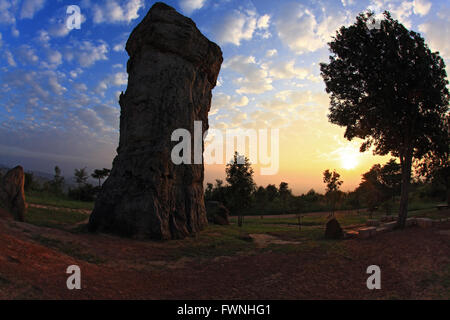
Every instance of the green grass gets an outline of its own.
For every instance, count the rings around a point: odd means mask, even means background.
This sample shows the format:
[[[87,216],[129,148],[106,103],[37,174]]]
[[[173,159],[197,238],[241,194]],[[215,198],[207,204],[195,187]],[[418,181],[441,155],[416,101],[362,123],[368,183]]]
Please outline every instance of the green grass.
[[[73,211],[59,210],[39,208],[29,207],[27,213],[25,217],[25,222],[38,226],[44,227],[57,228],[62,228],[65,226],[69,226],[74,225],[83,221],[87,219],[88,215],[81,213]]]
[[[255,249],[254,243],[245,240],[241,238],[242,232],[244,232],[234,225],[226,226],[209,225],[207,229],[193,237],[175,241],[168,243],[171,248],[168,250],[169,256],[173,259],[177,259],[181,257],[202,258],[211,258],[219,256],[229,256],[237,254],[239,252],[248,252]]]
[[[72,257],[78,259],[86,261],[90,263],[97,264],[103,263],[105,261],[91,254],[87,253],[78,245],[71,242],[63,242],[59,240],[50,238],[44,236],[38,235],[33,236],[33,240],[47,247],[54,249]]]
[[[94,206],[94,202],[87,202],[72,200],[65,197],[60,197],[43,193],[33,193],[29,194],[26,194],[26,201],[34,204],[45,205],[58,207],[76,209],[85,209],[92,210]]]

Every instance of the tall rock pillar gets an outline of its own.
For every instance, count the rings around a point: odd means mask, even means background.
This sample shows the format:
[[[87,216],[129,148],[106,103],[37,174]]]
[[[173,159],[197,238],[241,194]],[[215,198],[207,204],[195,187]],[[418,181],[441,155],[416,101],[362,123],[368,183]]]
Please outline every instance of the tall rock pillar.
[[[203,131],[208,129],[208,114],[211,104],[212,90],[215,86],[223,59],[221,49],[201,34],[192,20],[178,13],[175,9],[162,3],[155,3],[143,20],[132,32],[125,47],[130,57],[127,66],[129,76],[127,91],[120,96],[121,115],[120,120],[120,140],[111,174],[104,184],[95,204],[89,223],[89,230],[94,231],[104,231],[129,236],[136,236],[157,239],[179,239],[199,231],[207,225],[203,188],[204,170],[203,164],[187,164],[175,165],[171,159],[172,148],[179,142],[171,142],[171,136],[174,130],[183,128],[191,132],[193,146],[194,121],[202,121]]]

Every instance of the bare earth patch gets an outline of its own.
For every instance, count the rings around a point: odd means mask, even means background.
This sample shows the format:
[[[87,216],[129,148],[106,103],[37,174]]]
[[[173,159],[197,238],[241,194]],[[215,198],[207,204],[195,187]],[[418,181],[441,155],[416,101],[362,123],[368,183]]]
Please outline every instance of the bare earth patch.
[[[304,242],[286,241],[271,235],[251,235],[257,245],[255,251],[214,257],[174,256],[174,251],[179,252],[181,242],[163,242],[141,241],[100,234],[72,233],[66,231],[33,226],[29,224],[0,220],[0,299],[225,299],[428,299],[449,298],[450,256],[450,222],[445,222],[428,229],[412,228],[382,234],[371,239],[363,240],[356,239],[339,242],[339,246],[346,255],[338,254],[330,247],[315,246],[298,252],[286,252],[268,251],[263,248],[274,243],[294,247]],[[82,290],[69,291],[66,287],[66,268],[73,264],[80,266],[82,274]],[[371,264],[379,265],[382,273],[382,289],[371,291],[366,288],[367,268]],[[209,235],[212,241],[223,235],[213,232]]]
[[[250,234],[250,236],[253,240],[258,248],[265,248],[272,244],[282,245],[291,244],[299,244],[299,242],[295,241],[288,241],[282,240],[274,236],[266,234]]]

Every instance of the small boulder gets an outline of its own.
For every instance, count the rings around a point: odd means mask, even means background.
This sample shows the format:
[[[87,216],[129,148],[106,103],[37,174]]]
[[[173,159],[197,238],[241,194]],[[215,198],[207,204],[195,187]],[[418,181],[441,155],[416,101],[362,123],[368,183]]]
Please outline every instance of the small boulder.
[[[341,239],[345,236],[344,235],[343,231],[339,223],[336,218],[332,218],[327,222],[326,227],[325,234],[325,238],[330,239]]]
[[[205,203],[208,222],[211,223],[219,225],[229,225],[229,211],[221,202],[215,201],[208,201]]]
[[[0,204],[8,211],[13,215],[16,220],[20,221],[24,221],[24,217],[27,209],[27,204],[25,200],[24,185],[25,180],[23,167],[18,166],[13,169],[7,172],[6,174],[0,182]]]

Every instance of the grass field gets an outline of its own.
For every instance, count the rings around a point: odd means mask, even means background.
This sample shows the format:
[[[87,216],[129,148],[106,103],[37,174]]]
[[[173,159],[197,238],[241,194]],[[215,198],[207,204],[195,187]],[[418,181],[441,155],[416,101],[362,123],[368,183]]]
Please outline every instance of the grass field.
[[[87,202],[71,200],[66,197],[61,197],[47,194],[43,193],[26,193],[26,201],[33,204],[46,205],[64,208],[79,209],[93,209],[94,205],[94,202]]]
[[[325,225],[328,219],[326,214],[310,213],[312,214],[302,214],[301,225],[299,229],[297,217],[265,217],[257,216],[245,217],[243,226],[238,228],[237,217],[230,217],[231,226],[209,225],[204,231],[190,238],[167,243],[167,257],[175,261],[181,257],[202,258],[208,258],[241,254],[248,254],[259,247],[248,235],[262,234],[274,237],[283,241],[293,242],[280,244],[269,243],[262,249],[277,252],[299,252],[303,250],[320,247],[325,249],[330,248],[340,250],[339,241],[326,240],[323,235]],[[86,222],[89,215],[76,210],[89,207],[87,203],[48,198],[36,198],[40,204],[55,206],[60,203],[64,204],[61,208],[74,210],[64,210],[56,208],[41,208],[29,207],[25,222],[38,226],[83,233],[86,232]],[[382,212],[376,212],[370,217],[367,212],[347,211],[342,211],[335,214],[342,227],[364,224],[370,218],[380,218],[386,214]],[[410,212],[410,216],[438,218],[446,218],[445,213],[436,209],[423,209]],[[71,244],[68,250],[63,251],[70,253]],[[50,247],[56,247],[51,242]],[[57,248],[63,246],[58,244]]]

